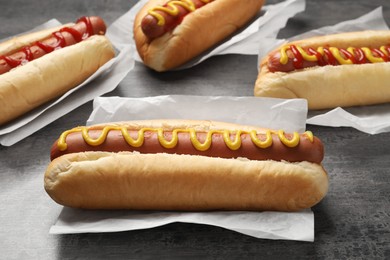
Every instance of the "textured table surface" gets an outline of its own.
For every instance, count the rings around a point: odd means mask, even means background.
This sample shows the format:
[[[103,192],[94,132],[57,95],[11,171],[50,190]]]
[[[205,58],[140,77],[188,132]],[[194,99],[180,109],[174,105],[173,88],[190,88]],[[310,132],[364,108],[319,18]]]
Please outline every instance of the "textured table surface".
[[[390,258],[390,133],[370,135],[348,128],[338,128],[307,126],[325,142],[326,152],[324,166],[329,173],[330,187],[327,197],[313,209],[315,216],[315,243],[257,239],[217,227],[189,224],[172,224],[152,229],[127,232],[95,234],[49,235],[49,228],[56,220],[61,210],[46,194],[43,188],[43,174],[49,161],[49,150],[52,143],[63,130],[79,125],[84,125],[92,110],[92,102],[88,102],[18,143],[10,147],[0,147],[0,259],[57,259],[152,258],[238,258],[242,257],[280,259],[381,259]],[[193,68],[185,71],[160,74],[150,71],[138,63],[115,90],[105,96],[139,97],[171,94],[200,95],[252,96],[253,84],[257,76],[257,56],[226,55],[212,58]],[[0,38],[4,38],[27,30],[52,18],[65,22],[72,21],[83,15],[101,15],[109,25],[129,9],[136,2],[125,0],[90,0],[86,1],[72,0],[63,1],[45,0],[38,1],[0,0]],[[307,0],[306,10],[292,18],[280,33],[280,37],[289,37],[319,27],[355,18],[382,5],[386,22],[390,24],[390,2],[375,0],[369,1]],[[274,4],[279,1],[267,1]]]

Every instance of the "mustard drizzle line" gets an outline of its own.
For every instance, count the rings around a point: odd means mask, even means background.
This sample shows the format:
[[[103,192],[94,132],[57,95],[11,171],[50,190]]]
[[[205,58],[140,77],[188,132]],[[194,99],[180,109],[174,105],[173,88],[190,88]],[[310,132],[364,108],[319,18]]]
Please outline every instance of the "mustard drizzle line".
[[[353,64],[352,60],[348,58],[344,58],[340,51],[340,49],[336,47],[329,47],[329,50],[335,58],[340,64]],[[375,57],[371,49],[366,47],[362,47],[361,49],[364,53],[366,58],[372,63],[386,62],[383,58],[379,57]],[[302,47],[296,45],[296,47],[304,60],[316,62],[318,59],[316,55],[307,53]],[[290,45],[284,45],[280,50],[280,63],[284,65],[287,64],[289,58],[288,57],[287,52],[290,48]],[[346,51],[355,56],[355,49],[357,48],[352,47],[348,47]],[[386,46],[382,46],[378,49],[388,57],[388,53],[386,50]],[[324,47],[318,47],[316,51],[322,55],[320,56],[324,56]]]
[[[156,6],[149,10],[148,13],[157,19],[157,25],[162,26],[166,25],[165,24],[165,19],[162,15],[155,11],[160,11],[165,12],[172,16],[174,16],[178,15],[179,11],[178,6],[182,6],[184,8],[189,12],[192,12],[196,10],[196,7],[194,3],[190,0],[177,0],[175,1],[170,1],[165,5],[168,7],[160,6]],[[206,4],[214,0],[202,0],[200,1]]]
[[[198,140],[196,130],[192,128],[186,129],[173,129],[171,140],[166,140],[163,128],[142,128],[138,130],[138,135],[136,139],[132,138],[129,134],[128,129],[124,126],[106,126],[101,130],[101,134],[98,137],[94,139],[89,136],[89,127],[79,127],[68,130],[62,133],[57,143],[58,149],[61,151],[65,151],[67,147],[66,139],[69,134],[77,132],[81,132],[82,136],[86,143],[92,146],[97,146],[102,144],[106,139],[109,132],[113,130],[121,131],[123,137],[128,144],[133,147],[139,147],[143,145],[144,141],[144,132],[157,132],[158,139],[160,144],[167,149],[174,148],[178,142],[178,133],[180,132],[189,133],[191,142],[195,148],[200,151],[205,151],[209,149],[212,143],[212,135],[216,133],[221,134],[226,145],[232,150],[238,150],[241,146],[241,134],[249,134],[252,142],[260,148],[266,148],[271,146],[273,142],[272,134],[276,134],[282,143],[288,147],[294,147],[298,145],[300,140],[300,135],[296,132],[293,133],[293,137],[289,140],[282,129],[276,132],[269,130],[267,130],[265,134],[266,138],[262,141],[257,135],[258,133],[254,130],[249,131],[238,130],[234,132],[227,130],[211,130],[207,132],[207,136],[204,142],[202,143]],[[314,137],[311,131],[306,131],[305,134],[308,139],[313,143]],[[235,133],[235,139],[233,141],[230,136]]]

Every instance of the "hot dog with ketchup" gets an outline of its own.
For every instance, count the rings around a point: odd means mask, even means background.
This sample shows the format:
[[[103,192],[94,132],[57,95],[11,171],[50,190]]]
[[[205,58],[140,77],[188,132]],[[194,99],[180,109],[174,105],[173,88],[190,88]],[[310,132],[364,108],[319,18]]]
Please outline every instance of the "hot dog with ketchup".
[[[61,27],[19,36],[0,44],[0,105],[2,109],[0,116],[0,125],[6,123],[31,110],[63,94],[83,81],[114,56],[114,50],[109,40],[105,37],[106,25],[100,17],[82,17],[74,24],[69,24]]]
[[[153,120],[149,121],[133,121],[74,128],[64,132],[53,145],[51,151],[51,161],[45,174],[45,190],[59,204],[76,208],[97,209],[175,210],[266,210],[295,211],[315,205],[325,196],[328,186],[328,177],[321,164],[324,154],[323,143],[310,132],[300,133],[288,133],[250,126],[211,121],[173,120]]]
[[[165,71],[173,69],[182,65],[224,39],[243,26],[259,12],[264,3],[264,0],[248,0],[244,1],[234,0],[151,0],[142,8],[136,16],[134,23],[134,38],[138,52],[145,65],[157,71]]]
[[[390,31],[362,31],[320,36],[287,43],[273,51],[262,60],[254,91],[255,96],[283,98],[304,98],[308,100],[309,109],[320,109],[366,105],[390,102],[390,89],[387,83],[390,79]]]

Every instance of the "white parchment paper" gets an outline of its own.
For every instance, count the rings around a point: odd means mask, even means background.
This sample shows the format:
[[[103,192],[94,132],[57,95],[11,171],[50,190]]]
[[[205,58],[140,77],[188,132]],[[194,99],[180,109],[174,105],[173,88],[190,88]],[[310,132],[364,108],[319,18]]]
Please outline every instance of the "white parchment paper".
[[[77,87],[69,91],[62,96],[53,101],[46,104],[5,125],[0,127],[0,144],[6,146],[10,146],[16,143],[30,135],[81,105],[99,96],[111,91],[116,88],[119,83],[134,66],[134,61],[133,56],[134,50],[132,44],[118,44],[112,41],[117,50],[116,57],[110,60],[91,76]],[[62,24],[53,18],[52,20],[35,28],[32,31],[58,26]]]
[[[303,99],[286,100],[249,97],[240,97],[218,96],[211,97],[174,95],[139,98],[99,97],[94,100],[94,108],[88,121],[88,125],[108,122],[147,119],[196,119],[213,120],[261,126],[277,129],[286,129],[301,132],[305,131],[307,108],[307,101]],[[56,223],[51,227],[50,232],[54,234],[100,232],[113,232],[152,228],[171,223],[179,222],[203,224],[221,227],[258,238],[309,241],[314,241],[314,213],[309,209],[296,213],[276,212],[150,212],[128,211],[88,211],[72,209],[64,207]]]
[[[150,212],[128,211],[86,211],[69,208],[64,208],[61,212],[57,223],[49,229],[51,234],[89,233],[115,232],[146,229],[153,228],[176,222],[210,225],[220,227],[258,238],[306,241],[311,242],[314,240],[314,216],[312,210],[306,210],[299,212],[286,213],[266,212],[192,212]]]
[[[108,97],[99,97],[95,99],[93,104],[94,108],[87,122],[87,125],[119,121],[151,119],[177,119],[212,120],[242,124],[251,125],[263,126],[274,129],[283,129],[290,132],[294,131],[301,132],[305,132],[305,123],[307,111],[307,101],[303,99],[292,99],[288,100],[251,97],[213,96],[165,95],[167,96],[159,96],[138,98]]]
[[[390,131],[390,104],[384,104],[380,105],[345,108],[341,108],[339,107],[331,110],[309,111],[307,122],[309,124],[336,127],[352,127],[360,131],[371,134],[376,134]],[[356,19],[345,21],[335,25],[319,28],[300,35],[298,35],[288,39],[267,39],[263,45],[259,52],[259,61],[266,56],[268,52],[287,41],[292,41],[309,37],[335,33],[368,30],[388,30],[389,28],[383,17],[382,11],[382,7],[378,7],[378,8]]]

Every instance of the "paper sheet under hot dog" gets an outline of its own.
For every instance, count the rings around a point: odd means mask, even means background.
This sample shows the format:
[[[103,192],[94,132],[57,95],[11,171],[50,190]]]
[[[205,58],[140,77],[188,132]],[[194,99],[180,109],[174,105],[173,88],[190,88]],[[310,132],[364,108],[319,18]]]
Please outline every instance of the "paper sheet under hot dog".
[[[218,96],[211,97],[174,95],[138,98],[102,97],[94,99],[94,109],[88,120],[86,125],[117,121],[144,119],[198,119],[213,120],[251,125],[258,125],[271,128],[302,132],[306,129],[307,101],[302,99],[288,100],[249,97],[240,97]],[[306,241],[314,242],[314,214],[310,209],[295,213],[273,212],[176,212],[100,211],[91,211],[77,210],[64,207],[56,223],[51,227],[50,232],[55,234],[99,232],[116,232],[152,228],[175,222],[193,223],[217,226],[258,238]]]
[[[336,127],[352,127],[360,131],[371,134],[376,134],[390,131],[390,104],[383,104],[381,105],[376,105],[360,107],[342,108],[336,108],[332,110],[310,111],[309,110],[307,122],[309,124]],[[259,61],[268,54],[268,52],[280,45],[287,40],[292,41],[319,35],[338,33],[343,32],[369,30],[389,30],[389,28],[384,20],[381,6],[371,12],[356,19],[342,22],[333,26],[322,27],[288,39],[268,39],[259,51]]]

